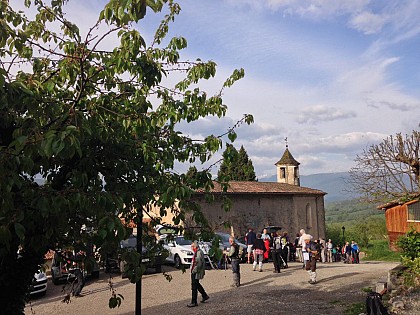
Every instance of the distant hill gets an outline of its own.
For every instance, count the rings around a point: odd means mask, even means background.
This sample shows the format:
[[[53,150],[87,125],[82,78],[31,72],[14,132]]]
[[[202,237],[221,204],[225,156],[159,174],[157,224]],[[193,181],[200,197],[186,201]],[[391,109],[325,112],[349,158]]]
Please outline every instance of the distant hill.
[[[346,224],[358,222],[359,223],[364,221],[360,219],[365,219],[369,217],[376,217],[382,219],[385,225],[385,219],[384,212],[377,210],[376,204],[367,203],[356,199],[352,200],[336,201],[326,203],[325,210],[325,218],[327,224],[332,223],[339,223]]]
[[[340,172],[336,173],[324,173],[308,175],[301,175],[301,186],[321,190],[327,193],[324,199],[326,203],[354,199],[359,196],[355,193],[350,193],[346,191],[346,187],[349,191],[351,187],[347,187],[346,180],[348,180],[349,176],[348,172]],[[275,175],[270,177],[262,179],[261,181],[266,182],[275,182],[277,179]]]

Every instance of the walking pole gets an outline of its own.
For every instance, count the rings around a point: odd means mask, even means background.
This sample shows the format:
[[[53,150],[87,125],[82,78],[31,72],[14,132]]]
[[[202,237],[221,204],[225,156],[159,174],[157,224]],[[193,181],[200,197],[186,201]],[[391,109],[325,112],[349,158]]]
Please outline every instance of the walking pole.
[[[286,267],[286,264],[281,254],[281,252],[279,256],[282,261],[284,267],[285,265]]]

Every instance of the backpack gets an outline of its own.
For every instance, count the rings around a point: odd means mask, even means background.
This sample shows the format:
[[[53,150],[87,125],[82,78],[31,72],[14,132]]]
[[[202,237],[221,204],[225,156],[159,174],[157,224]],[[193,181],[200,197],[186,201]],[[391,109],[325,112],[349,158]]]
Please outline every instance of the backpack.
[[[243,249],[238,244],[234,242],[231,246],[233,246],[235,248],[234,255],[233,253],[232,258],[240,258],[242,253],[241,254],[241,250],[243,253]]]
[[[242,246],[238,245],[237,246],[238,250],[237,248],[238,254],[238,258],[241,259],[244,253],[244,248]]]
[[[382,303],[382,295],[376,292],[369,292],[366,298],[366,309],[367,315],[389,315],[389,314],[386,308]]]

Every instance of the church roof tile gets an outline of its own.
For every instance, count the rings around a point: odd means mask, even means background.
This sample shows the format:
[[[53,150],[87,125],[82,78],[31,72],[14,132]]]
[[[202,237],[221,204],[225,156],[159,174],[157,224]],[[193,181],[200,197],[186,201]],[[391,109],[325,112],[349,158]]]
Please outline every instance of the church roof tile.
[[[297,194],[320,195],[325,195],[326,193],[320,190],[283,183],[271,182],[242,181],[229,181],[229,187],[227,193],[230,194]],[[222,192],[221,184],[214,182],[214,188],[210,191],[214,193]],[[204,192],[202,189],[198,192]]]

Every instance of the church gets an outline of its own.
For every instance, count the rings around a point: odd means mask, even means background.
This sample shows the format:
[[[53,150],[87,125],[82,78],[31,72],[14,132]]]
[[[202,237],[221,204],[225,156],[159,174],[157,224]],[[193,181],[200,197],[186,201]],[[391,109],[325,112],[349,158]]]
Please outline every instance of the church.
[[[302,228],[317,239],[325,237],[325,220],[324,197],[326,193],[320,190],[300,186],[299,162],[295,160],[286,145],[286,149],[281,158],[275,165],[277,169],[277,182],[237,181],[229,181],[229,190],[225,193],[232,202],[230,211],[224,211],[221,206],[222,202],[216,196],[222,193],[220,185],[216,182],[213,191],[217,199],[211,203],[206,202],[203,193],[198,192],[193,195],[192,199],[200,205],[202,211],[215,231],[221,231],[232,233],[236,237],[244,236],[250,226],[258,233],[266,226],[280,226],[282,231],[287,231],[291,239]],[[231,229],[226,227],[226,223],[230,223]]]

